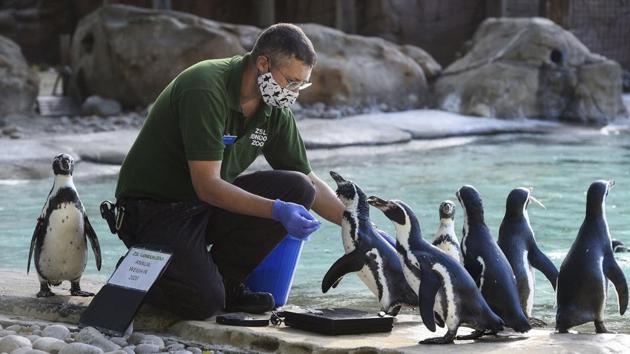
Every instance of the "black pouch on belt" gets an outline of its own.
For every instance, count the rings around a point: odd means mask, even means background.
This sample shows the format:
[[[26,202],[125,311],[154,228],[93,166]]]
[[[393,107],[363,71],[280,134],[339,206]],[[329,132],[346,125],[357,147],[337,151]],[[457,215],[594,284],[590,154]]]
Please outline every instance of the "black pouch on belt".
[[[121,226],[124,219],[125,213],[125,208],[121,205],[112,203],[111,201],[106,200],[101,203],[100,207],[100,211],[102,218],[106,220],[107,223],[112,234],[117,234]]]

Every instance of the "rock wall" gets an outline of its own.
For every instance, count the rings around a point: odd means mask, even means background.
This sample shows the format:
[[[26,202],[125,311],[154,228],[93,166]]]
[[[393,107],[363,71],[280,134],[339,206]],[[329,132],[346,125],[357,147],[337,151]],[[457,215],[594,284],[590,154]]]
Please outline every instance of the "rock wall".
[[[228,57],[251,49],[260,29],[252,26],[225,24],[178,12],[150,10],[120,5],[112,5],[100,9],[86,17],[80,22],[73,40],[71,58],[74,80],[83,97],[97,95],[116,99],[128,107],[149,104],[177,74],[187,67],[201,60]],[[304,105],[323,103],[328,106],[346,106],[386,105],[388,110],[420,107],[426,104],[428,93],[425,71],[429,77],[435,77],[442,68],[430,56],[419,48],[408,46],[402,47],[381,39],[347,35],[342,32],[319,25],[307,24],[302,26],[318,52],[318,63],[313,73],[313,86],[301,94],[299,102]]]
[[[7,38],[0,36],[0,117],[10,114],[17,113],[29,113],[33,112],[38,91],[39,80],[36,72],[28,66],[17,44]]]
[[[535,117],[549,119],[560,119],[577,123],[604,124],[617,117],[628,115],[621,98],[622,72],[619,64],[604,57],[590,52],[575,36],[546,19],[538,18],[525,19],[503,18],[486,20],[475,33],[469,52],[444,70],[434,88],[437,104],[442,109],[469,115],[505,118]]]

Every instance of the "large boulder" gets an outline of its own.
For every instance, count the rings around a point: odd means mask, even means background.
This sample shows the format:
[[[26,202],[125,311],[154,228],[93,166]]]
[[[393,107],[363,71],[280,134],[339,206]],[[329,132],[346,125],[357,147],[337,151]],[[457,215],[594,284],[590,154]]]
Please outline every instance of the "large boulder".
[[[254,27],[224,24],[208,20],[192,15],[170,11],[151,10],[121,5],[103,6],[81,20],[74,34],[71,52],[72,77],[81,98],[96,95],[115,99],[127,107],[139,105],[144,106],[154,100],[161,91],[176,75],[189,66],[201,60],[233,56],[245,52],[247,46],[251,46],[260,30]]]
[[[318,63],[312,74],[313,87],[301,93],[300,103],[305,105],[323,102],[331,106],[344,106],[359,107],[387,105],[387,110],[398,110],[422,107],[427,103],[428,93],[427,80],[423,69],[424,65],[433,77],[435,72],[429,71],[440,67],[430,56],[420,49],[412,50],[375,37],[366,37],[345,34],[337,30],[314,24],[300,25],[311,40],[318,53]],[[424,58],[418,51],[424,53]],[[406,52],[413,52],[408,56]],[[425,59],[426,65],[421,59]]]
[[[617,63],[602,56],[592,53],[571,33],[566,31],[549,20],[540,18],[493,18],[485,21],[476,32],[468,52],[444,70],[434,86],[434,91],[438,107],[450,111],[468,115],[504,118],[514,118],[531,117],[591,124],[604,124],[620,116],[628,116],[622,101],[622,70]]]
[[[116,99],[125,106],[143,106],[153,101],[164,87],[183,69],[201,60],[227,57],[249,51],[261,30],[257,27],[221,23],[174,11],[151,10],[121,5],[104,6],[81,20],[74,35],[71,56],[75,86],[83,96],[96,95]],[[359,106],[387,104],[389,110],[419,107],[425,104],[427,93],[425,70],[429,77],[435,77],[442,68],[431,57],[419,48],[408,46],[401,47],[381,39],[347,35],[342,32],[318,25],[308,24],[301,26],[313,42],[318,54],[318,63],[313,73],[313,86],[301,94],[299,101],[303,106],[321,102],[328,106]]]
[[[15,43],[5,37],[0,36],[0,117],[10,114],[19,113],[31,113],[34,109],[39,86],[39,79],[36,71],[30,68],[22,54],[19,46]]]

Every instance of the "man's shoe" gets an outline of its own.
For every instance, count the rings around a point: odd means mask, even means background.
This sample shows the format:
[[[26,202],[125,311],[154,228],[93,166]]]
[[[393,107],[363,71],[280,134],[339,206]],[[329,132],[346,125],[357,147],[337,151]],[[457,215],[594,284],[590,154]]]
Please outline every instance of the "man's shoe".
[[[225,307],[226,312],[244,312],[258,314],[270,311],[275,307],[275,302],[272,294],[265,292],[251,292],[242,282],[224,278],[226,309]]]

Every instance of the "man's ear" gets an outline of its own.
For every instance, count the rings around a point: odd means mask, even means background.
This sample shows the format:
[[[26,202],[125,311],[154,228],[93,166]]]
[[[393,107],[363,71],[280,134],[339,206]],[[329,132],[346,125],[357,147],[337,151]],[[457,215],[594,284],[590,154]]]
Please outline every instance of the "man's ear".
[[[267,56],[261,55],[256,58],[255,62],[257,71],[260,73],[265,73],[269,72],[269,61]]]

